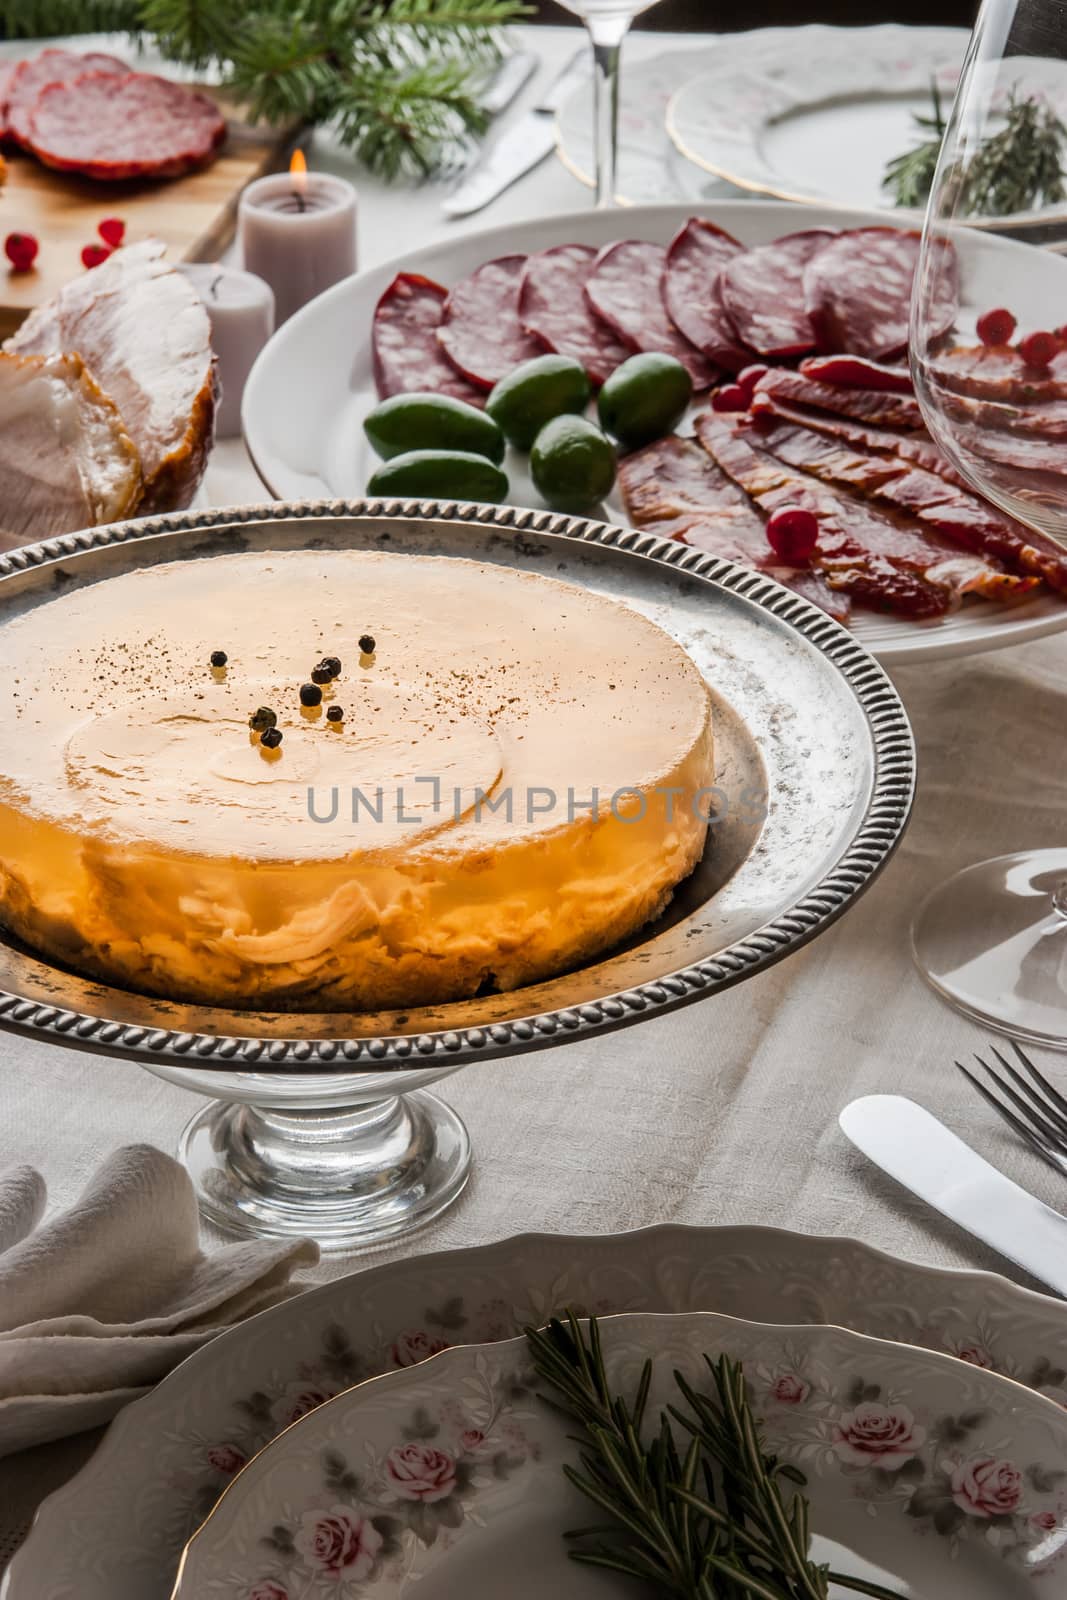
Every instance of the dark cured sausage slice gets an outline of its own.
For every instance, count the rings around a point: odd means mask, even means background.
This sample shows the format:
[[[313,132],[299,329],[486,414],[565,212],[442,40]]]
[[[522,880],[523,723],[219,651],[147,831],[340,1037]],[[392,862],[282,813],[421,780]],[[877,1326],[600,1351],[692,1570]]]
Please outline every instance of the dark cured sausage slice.
[[[818,382],[804,374],[782,369],[769,372],[759,381],[758,390],[789,402],[815,407],[879,426],[916,430],[925,428],[918,400],[910,396],[891,394],[883,391],[855,390]]]
[[[819,521],[819,545],[812,564],[822,569],[832,587],[844,590],[857,604],[914,618],[942,616],[955,607],[956,593],[949,584],[933,581],[926,573],[944,558],[918,531],[908,531],[854,498],[833,490],[795,469],[785,466],[712,411],[697,418],[697,436],[719,466],[768,513],[787,505],[799,505],[813,512]]]
[[[743,252],[726,263],[719,281],[722,301],[739,340],[763,356],[785,358],[810,352],[816,345],[816,335],[805,303],[804,280],[806,267],[837,238],[830,230],[817,229],[793,234]]]
[[[6,134],[28,149],[31,138],[30,118],[42,90],[49,85],[73,80],[88,72],[99,72],[114,76],[129,74],[128,64],[111,56],[99,53],[82,53],[51,47],[18,64],[8,81],[6,103]]]
[[[814,326],[820,350],[843,351],[882,362],[907,350],[912,288],[919,257],[921,237],[918,233],[883,226],[844,232],[806,265],[804,276],[805,305]],[[958,273],[954,248],[946,242],[938,269],[938,312],[927,332],[931,339],[945,332],[954,322],[958,303]]]
[[[604,321],[632,351],[665,353],[676,358],[688,369],[697,390],[709,387],[717,375],[716,370],[670,321],[662,299],[661,288],[667,254],[664,246],[644,241],[625,241],[607,246],[599,253],[593,272],[585,285],[585,296],[594,313]]]
[[[226,122],[213,99],[172,80],[141,73],[84,72],[80,77],[44,86],[26,120],[28,147],[46,166],[103,181],[173,177],[199,169],[211,160],[226,134]]]
[[[570,243],[533,254],[526,261],[519,290],[519,316],[524,331],[549,351],[580,361],[593,384],[599,387],[631,353],[603,321],[593,314],[583,291],[598,254],[594,247]]]
[[[399,273],[379,299],[373,318],[372,345],[375,376],[379,397],[386,398],[397,393],[430,392],[444,394],[482,407],[485,396],[458,373],[447,360],[437,338],[448,290],[419,274]]]
[[[744,252],[744,247],[730,235],[704,219],[691,218],[668,245],[666,270],[663,281],[663,299],[670,318],[689,342],[699,349],[718,367],[735,373],[754,360],[754,353],[739,341],[722,301],[719,284],[722,268],[734,257]]]
[[[522,330],[519,314],[519,288],[527,256],[513,255],[486,262],[452,288],[445,303],[438,339],[453,367],[479,389],[487,391],[522,362],[542,354],[542,346]]]
[[[823,482],[864,495],[917,519],[947,561],[968,550],[963,563],[952,562],[958,569],[960,593],[976,593],[1004,604],[1027,597],[1040,583],[1040,576],[1022,576],[1002,570],[999,550],[990,547],[1004,523],[992,509],[938,477],[891,456],[861,453],[810,429],[783,424],[769,432],[760,432],[760,446],[781,461],[815,476]]]
[[[768,574],[844,623],[851,612],[847,595],[833,592],[819,570],[783,567],[766,540],[764,518],[745,494],[728,478],[697,443],[671,435],[629,455],[620,463],[619,480],[633,524]]]
[[[811,356],[800,363],[800,372],[813,380],[842,387],[873,390],[909,395],[915,394],[909,369],[905,367],[885,365],[863,357],[846,354]]]

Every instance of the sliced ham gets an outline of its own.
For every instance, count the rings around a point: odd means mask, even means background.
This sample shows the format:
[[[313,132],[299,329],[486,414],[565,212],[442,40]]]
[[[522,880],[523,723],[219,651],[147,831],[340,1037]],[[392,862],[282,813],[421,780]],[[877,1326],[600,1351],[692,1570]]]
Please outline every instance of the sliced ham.
[[[165,247],[158,241],[150,240],[115,252],[103,265],[70,282],[52,299],[33,312],[4,348],[18,354],[78,353],[96,382],[114,402],[139,453],[144,475],[143,511],[180,508],[190,502],[201,479],[213,441],[216,387],[208,315],[188,279],[162,259]]]
[[[122,519],[135,511],[141,495],[142,479],[139,455],[112,401],[100,390],[77,355],[19,355],[0,352],[0,540],[8,547]]]
[[[783,566],[766,539],[764,515],[694,441],[669,436],[625,457],[619,467],[619,482],[633,524],[763,572],[812,601],[840,621],[847,621],[850,610],[848,596],[831,590],[820,570]]]
[[[129,69],[126,63],[112,56],[100,53],[77,52],[59,48],[46,48],[36,55],[17,64],[7,84],[5,116],[6,135],[25,148],[29,148],[32,141],[31,117],[42,91],[52,85],[61,85],[88,72],[118,76],[128,74]]]
[[[93,70],[45,84],[21,117],[19,139],[46,166],[101,181],[172,178],[203,167],[213,158],[226,133],[226,121],[212,98],[175,81],[150,74]]]
[[[809,429],[784,423],[760,434],[760,448],[827,484],[854,492],[916,520],[940,547],[946,561],[961,550],[969,551],[966,579],[960,592],[975,592],[995,601],[1010,602],[1027,597],[1040,583],[1042,574],[1021,575],[1003,570],[1001,555],[1016,560],[1020,542],[1004,520],[990,507],[932,473],[892,456],[861,452]]]

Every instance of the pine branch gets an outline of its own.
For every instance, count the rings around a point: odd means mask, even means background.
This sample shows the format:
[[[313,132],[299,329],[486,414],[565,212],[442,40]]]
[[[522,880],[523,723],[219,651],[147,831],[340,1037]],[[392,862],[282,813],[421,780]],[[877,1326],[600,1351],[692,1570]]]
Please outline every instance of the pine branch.
[[[100,32],[139,32],[141,25],[139,0],[0,0],[0,35],[9,39],[28,38],[42,38]]]
[[[484,131],[487,118],[469,92],[470,71],[458,63],[443,62],[437,66],[415,67],[405,74],[383,70],[376,76],[356,76],[342,89],[335,102],[333,114],[342,139],[370,167],[387,178],[430,175],[434,168],[437,152],[467,134]]]

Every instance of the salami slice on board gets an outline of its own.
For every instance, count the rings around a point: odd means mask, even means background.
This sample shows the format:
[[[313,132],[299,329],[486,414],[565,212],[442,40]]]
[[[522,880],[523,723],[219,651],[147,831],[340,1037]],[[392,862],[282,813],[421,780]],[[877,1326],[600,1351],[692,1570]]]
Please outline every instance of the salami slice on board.
[[[804,288],[805,271],[809,263],[827,249],[837,236],[831,230],[815,229],[792,234],[734,256],[723,268],[719,283],[722,302],[739,340],[761,355],[782,358],[804,354],[816,348],[816,334],[807,309]]]
[[[28,147],[46,166],[103,181],[173,177],[202,168],[213,158],[226,133],[226,121],[211,97],[165,78],[139,73],[114,74],[94,71],[43,87],[25,121]]]
[[[675,357],[688,369],[697,390],[709,387],[717,375],[716,369],[675,326],[667,314],[661,291],[667,257],[666,247],[646,241],[624,241],[603,247],[585,287],[586,298],[593,311],[634,352],[659,352]]]
[[[400,393],[436,392],[482,407],[485,396],[455,370],[446,358],[437,337],[448,293],[444,287],[419,274],[400,273],[383,293],[375,309],[372,331],[372,348],[376,383],[381,399]]]
[[[915,392],[908,367],[888,365],[850,354],[811,356],[800,363],[800,372],[813,380],[841,387],[884,391],[898,394],[911,395]]]
[[[111,56],[99,53],[81,53],[58,48],[50,48],[41,51],[38,55],[18,63],[7,84],[5,126],[6,135],[28,149],[31,141],[30,118],[42,91],[48,86],[73,80],[88,72],[106,73],[113,76],[128,75],[130,69],[127,64]]]
[[[530,255],[524,267],[519,292],[519,317],[524,331],[548,351],[580,361],[594,385],[599,386],[632,353],[592,311],[583,291],[598,254],[594,247],[570,243]]]
[[[663,281],[663,298],[670,318],[685,337],[720,368],[735,373],[753,361],[754,353],[739,341],[723,304],[719,288],[719,277],[726,263],[743,252],[744,247],[729,234],[705,219],[691,218],[675,236],[668,247],[666,269]]]
[[[912,292],[922,239],[918,232],[887,227],[872,227],[844,232],[808,262],[804,274],[805,303],[821,350],[847,352],[880,362],[901,354],[907,349]],[[953,245],[944,241],[938,266],[936,313],[928,329],[929,338],[937,338],[953,325],[958,307],[958,270]]]
[[[447,298],[438,337],[447,357],[458,372],[486,392],[521,363],[543,353],[543,347],[522,329],[519,313],[519,290],[527,256],[511,255],[486,262],[452,288]]]

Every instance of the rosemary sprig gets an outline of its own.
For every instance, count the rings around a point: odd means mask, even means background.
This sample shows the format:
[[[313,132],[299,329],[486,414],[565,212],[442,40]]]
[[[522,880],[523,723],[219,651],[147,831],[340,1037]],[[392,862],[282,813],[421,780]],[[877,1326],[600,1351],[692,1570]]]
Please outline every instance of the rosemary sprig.
[[[584,1330],[574,1311],[540,1331],[528,1327],[526,1334],[536,1372],[555,1391],[549,1400],[581,1426],[579,1466],[565,1465],[565,1477],[610,1520],[569,1534],[574,1560],[641,1579],[672,1600],[826,1600],[830,1581],[876,1600],[901,1600],[893,1590],[831,1571],[810,1561],[809,1505],[799,1490],[807,1482],[801,1472],[764,1451],[749,1401],[742,1366],[726,1357],[706,1361],[711,1380],[709,1393],[700,1393],[677,1371],[674,1376],[685,1407],[669,1405],[645,1445],[643,1433],[652,1374],[651,1359],[644,1364],[633,1401],[611,1393],[595,1317]],[[676,1442],[671,1419],[690,1437],[683,1457]]]
[[[925,205],[931,188],[946,126],[943,116],[940,93],[936,80],[931,80],[933,116],[913,115],[912,119],[918,129],[933,135],[887,164],[881,187],[892,194],[894,205],[916,209]]]
[[[1040,203],[1056,204],[1064,199],[1063,154],[1067,129],[1051,107],[1034,98],[1018,99],[1013,93],[1006,115],[1005,126],[986,141],[974,155],[964,177],[964,205],[970,214],[1000,216],[1026,210]]]
[[[968,166],[955,176],[960,212],[971,215],[1002,216],[1061,201],[1065,198],[1063,160],[1067,129],[1051,107],[1035,97],[1021,98],[1013,91],[1005,116],[1004,126],[977,149]],[[933,115],[912,117],[917,127],[934,135],[888,163],[882,184],[897,206],[919,209],[929,197],[945,131],[940,95],[935,81],[932,85]]]

